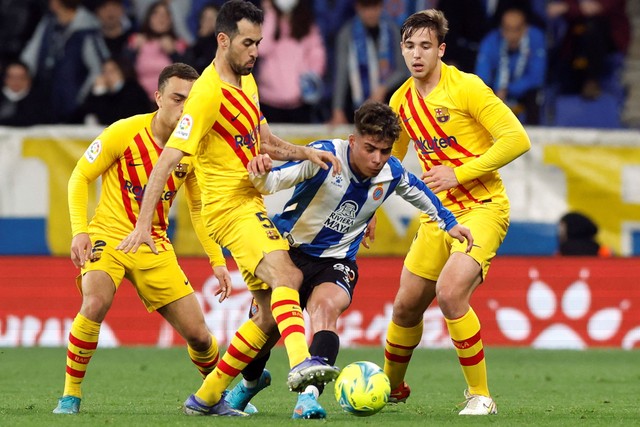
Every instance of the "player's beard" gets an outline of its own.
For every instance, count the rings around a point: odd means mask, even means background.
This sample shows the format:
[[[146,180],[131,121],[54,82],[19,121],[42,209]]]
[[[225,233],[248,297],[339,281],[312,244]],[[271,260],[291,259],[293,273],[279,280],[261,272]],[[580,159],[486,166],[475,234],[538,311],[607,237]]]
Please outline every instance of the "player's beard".
[[[252,71],[254,67],[255,61],[256,60],[248,61],[244,64],[240,64],[236,62],[234,57],[230,53],[228,62],[229,62],[231,68],[235,74],[243,76],[245,75],[249,75]]]

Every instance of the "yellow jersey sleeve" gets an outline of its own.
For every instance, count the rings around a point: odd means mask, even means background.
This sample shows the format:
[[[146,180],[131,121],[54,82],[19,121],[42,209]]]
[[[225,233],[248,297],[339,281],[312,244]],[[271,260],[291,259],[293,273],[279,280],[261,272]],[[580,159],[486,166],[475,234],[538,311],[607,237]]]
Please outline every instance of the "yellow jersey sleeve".
[[[529,138],[524,128],[511,109],[486,86],[476,75],[468,77],[464,90],[460,91],[467,103],[467,109],[472,117],[489,132],[493,139],[493,144],[480,156],[454,169],[457,178],[460,183],[465,183],[482,176],[489,172],[497,170],[514,160],[529,150],[531,145]]]

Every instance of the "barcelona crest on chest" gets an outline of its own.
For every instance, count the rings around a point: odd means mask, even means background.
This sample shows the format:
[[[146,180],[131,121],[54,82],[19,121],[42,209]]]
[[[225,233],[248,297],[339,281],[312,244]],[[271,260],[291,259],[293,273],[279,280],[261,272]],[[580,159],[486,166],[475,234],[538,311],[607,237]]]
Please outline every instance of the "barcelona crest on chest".
[[[439,107],[434,109],[435,115],[435,119],[440,123],[444,123],[448,122],[450,118],[450,115],[447,107]]]

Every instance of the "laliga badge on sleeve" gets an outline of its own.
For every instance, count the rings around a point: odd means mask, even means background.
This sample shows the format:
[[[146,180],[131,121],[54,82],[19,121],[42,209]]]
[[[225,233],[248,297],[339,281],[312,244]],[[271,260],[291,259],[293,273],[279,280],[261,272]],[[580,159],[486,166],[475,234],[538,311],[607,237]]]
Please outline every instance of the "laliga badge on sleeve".
[[[190,115],[186,114],[182,118],[179,123],[174,132],[174,136],[184,140],[188,139],[193,126],[193,120]]]
[[[85,155],[85,157],[89,163],[93,163],[97,158],[101,151],[102,147],[102,145],[101,140],[97,139],[90,144],[90,145],[85,152],[84,157]]]

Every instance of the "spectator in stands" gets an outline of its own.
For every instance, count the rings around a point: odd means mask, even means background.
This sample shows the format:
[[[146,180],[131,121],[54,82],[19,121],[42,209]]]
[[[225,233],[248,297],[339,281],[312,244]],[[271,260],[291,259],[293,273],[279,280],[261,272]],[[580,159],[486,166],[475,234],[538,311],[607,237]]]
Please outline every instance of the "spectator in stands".
[[[18,60],[7,63],[4,73],[2,91],[0,94],[0,125],[5,126],[29,126],[39,123],[40,107],[40,103],[32,89],[32,79],[26,64]]]
[[[545,35],[543,31],[533,26],[528,25],[524,11],[515,8],[506,10],[503,15],[500,28],[492,31],[481,42],[475,69],[475,73],[490,87],[494,90],[495,94],[507,104],[523,123],[535,125],[540,124],[540,101],[546,75],[546,56]]]
[[[154,111],[146,93],[136,79],[132,66],[123,59],[109,59],[103,64],[102,74],[97,77],[93,85],[92,91],[81,108],[79,121],[96,120],[98,124],[108,125],[120,119],[138,114]]]
[[[0,41],[0,67],[18,59],[22,51],[29,39],[32,35],[39,21],[47,10],[47,0],[2,0],[0,3]]]
[[[321,80],[326,64],[326,54],[320,32],[313,19],[312,5],[308,1],[290,0],[263,0],[264,21],[262,31],[263,38],[260,47],[260,58],[256,79],[260,92],[260,107],[265,116],[271,122],[308,123],[312,121],[312,107],[319,102],[322,94]]]
[[[436,8],[443,12],[448,20],[450,29],[447,35],[446,51],[443,59],[447,64],[456,66],[459,70],[470,73],[474,71],[477,54],[481,40],[489,31],[495,28],[491,26],[491,18],[488,14],[486,4],[492,3],[479,0],[463,0],[449,1],[441,0]]]
[[[589,217],[577,212],[569,212],[561,217],[558,225],[559,247],[559,254],[565,256],[600,256],[604,257],[612,255],[610,249],[605,246],[599,244],[596,240],[596,236],[598,232],[598,227]]]
[[[356,16],[341,28],[337,40],[336,72],[330,124],[335,125],[348,123],[353,120],[354,111],[367,100],[386,102],[390,96],[408,76],[400,47],[400,30],[391,19],[383,15],[383,0],[355,0]]]
[[[139,82],[145,90],[151,103],[155,100],[155,93],[157,85],[157,77],[164,68],[174,62],[181,62],[187,47],[187,42],[177,36],[174,28],[173,19],[167,1],[161,0],[154,3],[150,6],[141,27],[140,32],[133,34],[129,40],[128,49]]]
[[[192,9],[193,3],[197,0],[163,0],[167,7],[172,18],[174,30],[177,37],[190,44],[194,41],[193,33],[188,29],[187,21]],[[137,18],[138,22],[144,22],[150,10],[158,0],[133,0],[133,6],[134,14]]]
[[[42,98],[44,103],[40,109],[41,123],[53,122],[51,123],[67,122],[72,118],[90,91],[92,83],[101,72],[102,63],[108,58],[109,53],[101,34],[98,21],[90,12],[80,5],[81,0],[50,0],[49,5],[52,14],[43,17],[21,55],[21,59],[27,64],[34,78],[34,90]]]
[[[322,35],[326,53],[327,63],[323,79],[324,85],[324,90],[323,97],[318,107],[319,122],[324,122],[328,121],[331,115],[333,91],[335,83],[335,76],[336,64],[335,60],[336,52],[336,43],[337,35],[341,27],[349,21],[355,15],[354,0],[314,0],[314,11],[315,21],[319,28]]]
[[[564,37],[559,42],[558,64],[552,64],[554,69],[558,69],[558,82],[562,93],[579,93],[587,99],[595,99],[601,94],[601,81],[612,71],[607,68],[607,60],[608,56],[615,53],[625,55],[628,49],[630,41],[630,25],[626,13],[626,0],[552,0],[547,6],[547,14],[553,25],[557,25],[559,18],[565,27]]]
[[[213,4],[206,4],[200,12],[199,27],[197,31],[197,37],[195,41],[187,50],[184,62],[192,66],[201,74],[206,67],[211,63],[217,50],[217,40],[215,31],[216,27],[216,21],[219,8]]]
[[[123,0],[102,0],[96,7],[95,13],[100,23],[103,37],[110,53],[111,58],[121,58],[124,54],[129,39],[133,31],[133,25],[126,12],[124,5]]]
[[[407,17],[418,11],[427,9],[436,8],[439,2],[438,0],[384,0],[384,13],[394,21],[398,27],[401,27]]]

